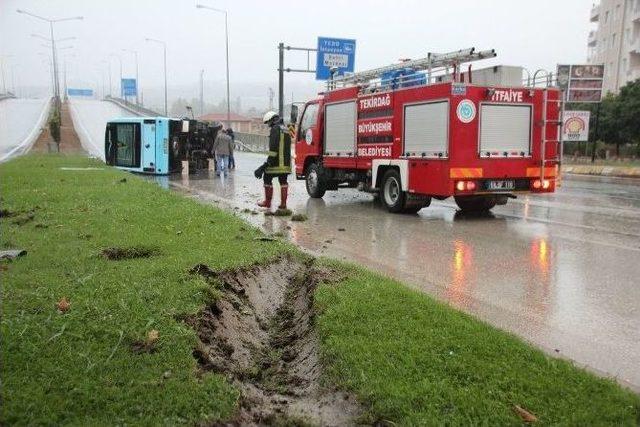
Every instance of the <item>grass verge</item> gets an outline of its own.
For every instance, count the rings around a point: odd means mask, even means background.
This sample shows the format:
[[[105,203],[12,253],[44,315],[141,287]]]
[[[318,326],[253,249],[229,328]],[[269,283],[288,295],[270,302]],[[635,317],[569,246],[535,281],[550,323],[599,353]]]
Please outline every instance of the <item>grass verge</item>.
[[[295,249],[277,241],[254,240],[261,234],[229,214],[170,193],[149,182],[115,170],[60,170],[61,166],[82,168],[101,166],[96,162],[80,157],[28,156],[0,165],[0,194],[2,198],[1,247],[24,248],[29,254],[2,267],[2,367],[2,424],[191,424],[230,417],[238,404],[238,391],[219,375],[198,373],[192,351],[197,341],[194,331],[179,319],[196,312],[216,295],[203,280],[186,272],[200,262],[216,269],[227,269],[264,261]],[[368,420],[388,420],[397,424],[519,424],[523,421],[514,411],[515,404],[531,412],[544,424],[638,424],[640,403],[638,397],[613,383],[572,367],[568,362],[550,358],[518,339],[438,303],[397,283],[358,268],[335,264],[347,277],[338,285],[321,285],[316,292],[317,321],[328,370],[327,381],[354,392],[368,408]]]

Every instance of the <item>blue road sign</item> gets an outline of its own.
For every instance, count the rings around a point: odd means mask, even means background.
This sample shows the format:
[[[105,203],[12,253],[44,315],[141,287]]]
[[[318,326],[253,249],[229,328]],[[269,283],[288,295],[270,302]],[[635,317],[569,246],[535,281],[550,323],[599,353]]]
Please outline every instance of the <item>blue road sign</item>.
[[[122,97],[131,96],[136,96],[137,92],[137,84],[136,79],[128,78],[123,78],[121,81],[122,94],[121,95]]]
[[[92,97],[93,95],[93,90],[91,89],[80,89],[68,88],[67,91],[67,95],[70,96],[77,96]]]
[[[330,68],[335,67],[337,68],[335,75],[339,75],[345,72],[354,72],[356,40],[348,39],[338,39],[334,38],[318,37],[318,45],[316,71],[316,80],[328,80],[331,76]]]

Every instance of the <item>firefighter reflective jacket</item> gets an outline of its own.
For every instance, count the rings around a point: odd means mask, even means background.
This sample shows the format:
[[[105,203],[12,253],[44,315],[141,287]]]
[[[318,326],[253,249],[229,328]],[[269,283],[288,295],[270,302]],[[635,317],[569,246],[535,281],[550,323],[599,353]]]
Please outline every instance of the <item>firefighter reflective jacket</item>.
[[[289,174],[291,171],[291,137],[287,129],[279,125],[275,125],[271,127],[269,139],[269,150],[267,162],[267,166],[265,173],[274,175],[277,174]]]

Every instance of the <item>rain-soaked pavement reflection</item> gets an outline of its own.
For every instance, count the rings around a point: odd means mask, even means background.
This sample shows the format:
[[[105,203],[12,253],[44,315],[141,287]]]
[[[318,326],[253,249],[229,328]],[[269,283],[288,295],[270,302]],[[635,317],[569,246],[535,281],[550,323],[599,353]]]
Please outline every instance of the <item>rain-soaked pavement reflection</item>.
[[[290,208],[308,215],[307,222],[295,222],[259,213],[254,204],[261,196],[262,186],[251,173],[263,161],[263,156],[237,153],[238,170],[223,180],[210,172],[188,177],[176,176],[155,178],[160,185],[183,192],[203,201],[230,209],[269,233],[282,232],[304,250],[361,264],[398,279],[506,330],[513,332],[552,353],[568,357],[595,370],[614,376],[636,389],[640,389],[640,188],[639,182],[601,178],[567,178],[557,194],[545,196],[522,196],[484,216],[462,215],[451,201],[437,202],[413,216],[388,214],[370,195],[352,189],[330,192],[321,200],[308,199],[303,182],[290,182]],[[276,188],[275,206],[279,200]]]

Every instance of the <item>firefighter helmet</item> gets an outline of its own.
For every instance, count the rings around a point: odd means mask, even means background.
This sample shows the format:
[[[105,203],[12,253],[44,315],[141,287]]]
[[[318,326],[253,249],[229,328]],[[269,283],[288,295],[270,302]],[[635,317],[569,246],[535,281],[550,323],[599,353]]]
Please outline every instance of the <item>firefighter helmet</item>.
[[[274,118],[278,117],[278,115],[276,112],[272,111],[269,111],[265,113],[263,117],[263,123],[267,124],[268,123],[275,119]]]

